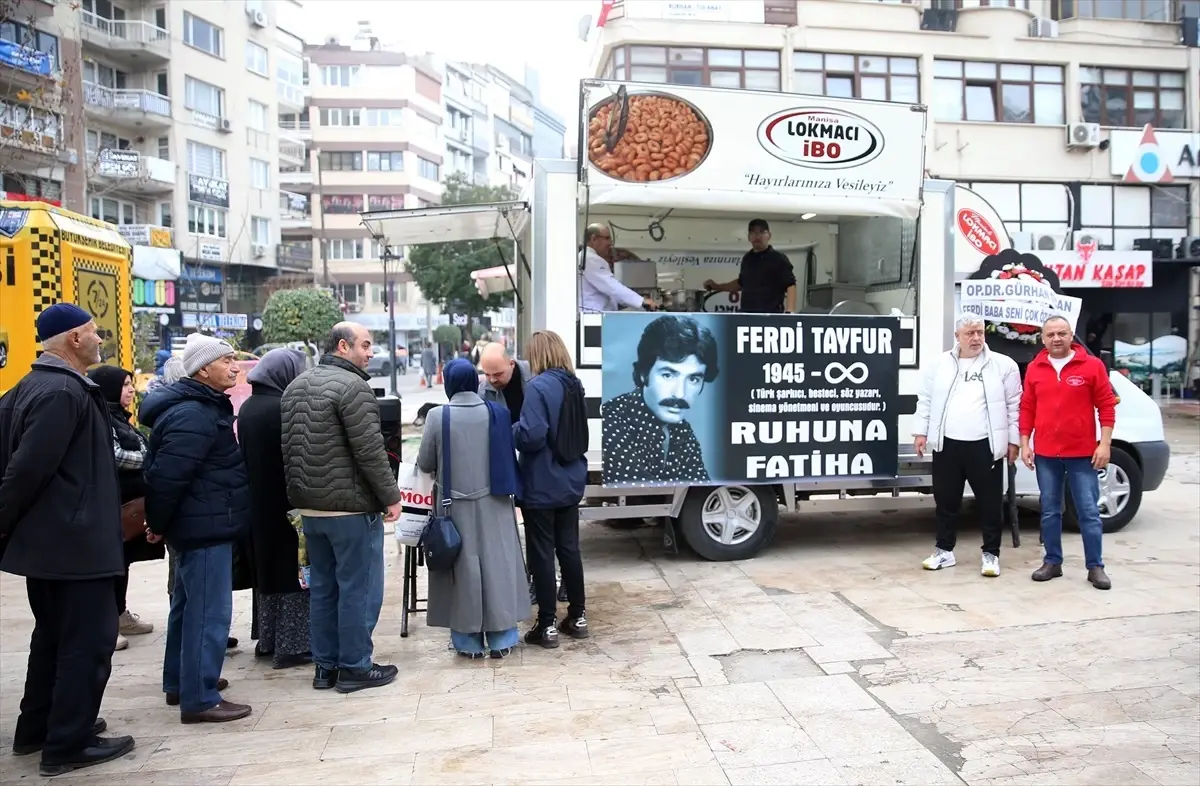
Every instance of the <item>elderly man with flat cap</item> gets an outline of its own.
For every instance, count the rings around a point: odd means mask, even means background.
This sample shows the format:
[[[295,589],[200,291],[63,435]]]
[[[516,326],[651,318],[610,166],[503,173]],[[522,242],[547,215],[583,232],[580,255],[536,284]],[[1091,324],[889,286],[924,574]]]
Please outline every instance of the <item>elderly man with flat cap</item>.
[[[43,351],[28,373],[0,400],[0,570],[24,577],[34,622],[24,694],[14,734],[13,755],[26,755],[41,751],[40,775],[53,776],[116,759],[134,750],[133,737],[100,738],[107,724],[97,717],[109,676],[118,627],[114,582],[124,571],[119,491],[108,407],[98,386],[86,376],[87,369],[101,361],[101,339],[91,315],[74,304],[58,303],[42,311],[35,324]]]

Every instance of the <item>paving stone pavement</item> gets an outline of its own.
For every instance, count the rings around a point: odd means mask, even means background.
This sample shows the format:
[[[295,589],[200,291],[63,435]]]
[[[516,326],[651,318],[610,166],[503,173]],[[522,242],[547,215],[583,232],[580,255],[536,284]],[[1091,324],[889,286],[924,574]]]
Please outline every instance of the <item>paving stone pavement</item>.
[[[376,638],[377,660],[399,664],[402,675],[388,688],[346,696],[311,690],[309,670],[274,671],[252,657],[248,593],[236,595],[234,632],[243,646],[226,660],[227,698],[255,706],[251,718],[229,724],[182,726],[159,692],[166,612],[165,565],[135,565],[129,606],[158,627],[117,654],[103,709],[112,732],[136,735],[137,750],[122,760],[54,780],[55,786],[162,784],[841,784],[1200,784],[1200,457],[1196,424],[1188,420],[1170,422],[1175,457],[1165,487],[1147,497],[1137,521],[1104,542],[1114,590],[1098,593],[1086,583],[1079,539],[1068,536],[1065,577],[1042,585],[1028,579],[1041,558],[1032,517],[1020,548],[1003,551],[1003,576],[984,580],[976,568],[977,529],[961,533],[957,568],[929,574],[918,566],[933,544],[929,515],[845,515],[789,520],[763,557],[734,565],[662,556],[659,531],[585,527],[584,545],[592,638],[550,651],[521,647],[506,661],[464,661],[447,652],[447,634],[414,621],[411,638],[401,639],[399,565],[390,543],[388,593]],[[21,580],[5,575],[0,584],[0,746],[10,747],[22,687],[31,621]],[[0,783],[39,783],[36,758],[1,755]]]

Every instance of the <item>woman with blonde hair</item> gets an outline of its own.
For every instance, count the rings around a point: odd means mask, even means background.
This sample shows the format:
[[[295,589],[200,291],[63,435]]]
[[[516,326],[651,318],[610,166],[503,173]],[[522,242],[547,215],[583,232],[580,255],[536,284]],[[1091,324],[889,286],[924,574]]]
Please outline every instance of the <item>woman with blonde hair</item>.
[[[524,493],[522,497],[528,567],[532,575],[537,596],[538,620],[524,641],[547,648],[557,648],[559,631],[577,640],[589,637],[585,608],[584,576],[579,546],[579,506],[586,484],[587,469],[588,429],[583,387],[576,375],[570,355],[560,336],[550,331],[535,331],[524,350],[534,376],[526,383],[520,419],[513,427],[514,441],[518,451]],[[556,626],[555,558],[556,554],[569,604],[567,616]]]

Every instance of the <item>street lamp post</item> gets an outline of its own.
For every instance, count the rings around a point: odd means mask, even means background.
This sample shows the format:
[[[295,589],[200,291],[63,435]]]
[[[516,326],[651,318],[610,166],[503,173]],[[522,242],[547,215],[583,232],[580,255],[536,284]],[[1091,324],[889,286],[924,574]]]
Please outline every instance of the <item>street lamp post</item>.
[[[387,298],[389,333],[389,351],[391,356],[389,364],[391,393],[398,396],[397,383],[397,346],[395,316],[395,297],[394,276],[395,272],[393,264],[397,259],[390,246],[379,239],[382,246],[381,257],[383,266],[385,291]]]

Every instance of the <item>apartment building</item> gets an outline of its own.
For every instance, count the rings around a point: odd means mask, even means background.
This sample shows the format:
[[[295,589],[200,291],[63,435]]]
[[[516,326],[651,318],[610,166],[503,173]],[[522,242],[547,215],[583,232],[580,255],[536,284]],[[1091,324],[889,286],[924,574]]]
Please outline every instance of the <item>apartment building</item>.
[[[296,3],[259,0],[81,0],[75,4],[22,0],[18,13],[34,10],[27,21],[9,21],[0,27],[0,71],[32,71],[55,86],[53,107],[50,91],[7,90],[4,125],[55,115],[55,135],[45,120],[43,139],[53,138],[55,150],[22,173],[5,173],[5,192],[17,178],[29,197],[58,195],[68,207],[118,225],[135,246],[167,246],[182,253],[180,276],[164,288],[151,279],[135,281],[135,292],[168,292],[165,302],[138,301],[137,307],[167,315],[169,326],[181,330],[221,328],[247,331],[265,299],[263,285],[280,271],[276,259],[280,235],[278,184],[281,144],[274,122],[282,104],[303,105],[290,83],[278,77],[277,13]],[[44,108],[21,104],[20,97],[32,95]],[[135,259],[135,275],[144,272]]]
[[[752,89],[920,103],[929,107],[925,162],[930,176],[967,183],[996,208],[1019,247],[1075,250],[1078,241],[1101,252],[1151,251],[1154,263],[1136,287],[1115,289],[1084,280],[1063,280],[1068,293],[1082,298],[1086,324],[1116,356],[1134,378],[1146,383],[1153,374],[1177,373],[1197,356],[1200,302],[1200,55],[1196,39],[1200,2],[1192,0],[776,0],[682,2],[616,0],[601,13],[591,72],[594,76],[642,82]]]

